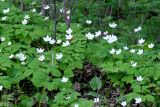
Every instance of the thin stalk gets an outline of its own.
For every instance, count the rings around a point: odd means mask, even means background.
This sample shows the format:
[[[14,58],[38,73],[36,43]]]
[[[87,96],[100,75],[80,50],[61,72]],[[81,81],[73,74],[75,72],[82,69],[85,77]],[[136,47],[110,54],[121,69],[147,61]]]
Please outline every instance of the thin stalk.
[[[56,0],[54,0],[54,38],[56,41],[56,33],[57,27],[56,26],[57,22],[56,9]]]
[[[57,19],[55,18],[57,18],[56,13],[56,0],[53,1],[54,5],[54,26],[53,31],[54,31],[53,35],[54,33],[53,37],[56,42],[56,34],[57,28],[56,27],[57,23]],[[42,98],[39,104],[39,107],[40,107],[44,97],[45,91],[46,93],[46,87],[47,89],[46,85],[47,83],[50,79],[51,78],[53,77],[51,75],[50,77],[46,79],[45,85],[42,91]],[[55,66],[54,65],[54,54],[53,49],[56,45],[56,44],[55,42],[54,47],[53,46],[51,51],[52,51],[51,59],[52,57],[52,63],[51,67]],[[53,0],[50,0],[50,4],[51,2]],[[51,6],[50,8],[52,8]]]
[[[70,17],[68,21],[68,28],[70,28],[71,18],[73,11],[74,0],[72,0],[72,4],[70,0],[69,0],[69,4],[70,12]]]
[[[43,16],[47,16],[48,15],[48,11],[44,9],[44,6],[48,5],[49,1],[48,3],[48,0],[42,0],[41,5],[41,12]]]
[[[67,13],[66,15],[67,7],[67,0],[63,0],[64,8],[63,6],[64,10],[64,16],[65,22],[67,25]]]
[[[20,6],[22,12],[24,9],[23,0],[20,0]]]
[[[52,10],[52,0],[49,0],[50,9],[49,14],[51,21],[53,17]]]
[[[72,11],[71,10],[70,0],[68,0],[68,6],[70,11],[69,18],[68,20],[67,18],[68,22],[67,25],[68,23],[68,28],[70,28],[70,26],[71,14]]]
[[[54,40],[56,41],[56,37],[57,25],[57,21],[56,8],[57,10],[56,4],[56,0],[54,0],[54,31],[53,29],[54,33]],[[52,68],[54,65],[54,56],[53,47],[52,50]],[[55,42],[54,46],[55,48],[56,44]]]

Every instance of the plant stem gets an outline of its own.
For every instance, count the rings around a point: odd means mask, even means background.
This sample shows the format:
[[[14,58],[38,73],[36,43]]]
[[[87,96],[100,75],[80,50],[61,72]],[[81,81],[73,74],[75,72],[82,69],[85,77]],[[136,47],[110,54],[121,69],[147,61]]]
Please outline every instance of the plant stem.
[[[56,0],[54,0],[54,38],[56,41],[56,28],[57,30],[56,26],[57,22],[56,11]]]
[[[23,0],[20,0],[20,6],[22,13],[24,9]]]
[[[56,35],[57,27],[56,29],[57,22],[56,17],[57,19],[56,12],[56,0],[54,0],[54,25],[53,32],[54,30],[53,35],[53,37],[56,42]],[[46,86],[47,83],[52,76],[50,76],[50,77],[46,79],[45,85],[42,92],[42,98],[39,104],[39,107],[40,107],[43,100],[43,97],[47,87]],[[54,65],[54,56],[53,49],[56,45],[56,43],[55,43],[53,48],[51,49],[52,53],[51,57],[52,59],[52,63],[51,67],[55,66]],[[51,2],[53,0],[50,0],[50,4]],[[51,11],[51,10],[50,9],[50,11]]]

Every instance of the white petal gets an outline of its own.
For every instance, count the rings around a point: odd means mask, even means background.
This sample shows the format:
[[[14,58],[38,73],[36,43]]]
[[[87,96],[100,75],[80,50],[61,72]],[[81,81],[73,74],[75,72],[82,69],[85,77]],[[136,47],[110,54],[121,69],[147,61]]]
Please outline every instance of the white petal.
[[[2,91],[3,87],[4,86],[0,85],[0,91]]]
[[[114,23],[109,23],[109,27],[114,28],[118,27],[117,26],[117,24],[113,22]]]
[[[68,81],[68,78],[66,77],[62,77],[61,82],[65,82],[64,83]]]

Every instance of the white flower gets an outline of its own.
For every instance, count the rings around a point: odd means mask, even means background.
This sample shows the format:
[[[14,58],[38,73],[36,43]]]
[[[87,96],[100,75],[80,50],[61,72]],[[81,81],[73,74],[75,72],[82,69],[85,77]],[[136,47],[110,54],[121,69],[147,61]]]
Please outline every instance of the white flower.
[[[119,50],[116,50],[116,55],[119,55],[121,53],[121,49],[117,49]]]
[[[26,60],[26,56],[23,56],[19,57],[19,60],[22,61]]]
[[[31,12],[34,12],[32,13],[36,12],[36,9],[32,9]]]
[[[137,53],[139,55],[143,54],[143,49],[139,49]]]
[[[68,78],[66,77],[62,77],[61,82],[65,83],[66,82],[68,81]]]
[[[74,107],[79,107],[79,104],[75,104]]]
[[[117,24],[113,22],[114,23],[109,23],[109,27],[114,28],[118,27],[117,26]]]
[[[1,0],[3,2],[6,0]]]
[[[131,65],[132,67],[136,67],[137,66],[137,62],[131,61]]]
[[[51,41],[51,36],[50,38],[47,34],[45,38],[44,36],[43,39],[46,43],[47,42]]]
[[[66,37],[65,38],[68,40],[72,39],[73,35],[69,34],[68,34],[64,36]]]
[[[43,9],[47,10],[51,7],[48,5],[47,5],[43,7],[45,8]]]
[[[72,97],[68,96],[65,98],[67,100],[71,98]]]
[[[91,24],[93,22],[90,20],[86,20],[87,25],[88,24]]]
[[[92,40],[94,37],[94,35],[89,32],[89,33],[86,34],[86,37],[90,40]]]
[[[12,54],[8,57],[11,59],[15,56]]]
[[[135,53],[135,49],[131,49],[130,51],[131,53]]]
[[[25,61],[26,60],[26,56],[22,53],[19,53],[15,55],[17,56],[15,57],[19,58],[20,61]]]
[[[101,35],[101,31],[100,30],[96,32],[95,33],[95,37],[99,37]]]
[[[67,16],[68,21],[70,18],[70,16]]]
[[[62,46],[65,47],[70,45],[70,42],[68,41],[64,42],[63,42]]]
[[[106,31],[105,30],[104,35],[107,35],[108,33],[108,31]]]
[[[142,102],[142,101],[141,97],[137,97],[136,99],[135,97],[135,103],[138,104]]]
[[[40,15],[44,14],[43,13],[42,10],[39,14]]]
[[[26,63],[23,61],[22,60],[21,65],[24,65]]]
[[[58,39],[56,43],[59,44],[61,43],[61,39]]]
[[[72,29],[70,28],[69,27],[66,31],[67,34],[71,34],[72,33]]]
[[[103,39],[108,41],[111,37],[111,35],[105,35],[107,36],[103,37]]]
[[[10,10],[8,7],[7,9],[3,9],[3,13],[5,14],[9,12]]]
[[[29,15],[25,15],[24,18],[25,19],[30,19]]]
[[[69,9],[66,13],[66,14],[70,14],[70,10]]]
[[[124,50],[128,50],[130,49],[126,46],[124,46],[123,48]]]
[[[140,26],[136,28],[135,27],[134,32],[138,32],[143,29],[142,28],[141,26]]]
[[[26,56],[22,57],[20,57],[19,60],[22,61],[26,60]]]
[[[22,19],[22,24],[25,25],[28,23],[28,20],[24,19],[23,21]]]
[[[110,54],[114,54],[116,51],[113,47],[110,51]]]
[[[142,76],[139,76],[135,79],[140,82],[143,80]]]
[[[20,56],[24,56],[24,54],[23,53],[17,53],[16,56],[18,59]]]
[[[5,37],[1,37],[0,39],[1,41],[5,41]]]
[[[121,104],[123,107],[124,107],[128,104],[127,103],[126,101],[122,101]]]
[[[38,59],[40,61],[44,61],[45,60],[45,56],[44,55],[40,55]]]
[[[148,44],[148,48],[153,48],[154,46],[154,44],[152,43],[150,44]]]
[[[102,38],[106,40],[107,40],[108,43],[112,43],[117,41],[117,36],[116,36],[112,34],[111,35],[107,35],[104,37]]]
[[[49,42],[50,44],[54,44],[56,41],[53,39],[52,38]]]
[[[2,21],[5,21],[7,18],[7,16],[3,16],[5,17],[2,17]]]
[[[112,43],[117,41],[118,40],[117,37],[118,36],[116,36],[112,34],[113,35],[106,35],[106,37],[102,37],[106,40],[107,40],[108,43]]]
[[[56,54],[56,59],[58,60],[62,59],[63,55],[62,53],[58,53],[60,54]]]
[[[36,48],[37,53],[43,53],[44,51],[44,49],[40,48]]]
[[[0,91],[2,91],[3,87],[4,86],[0,85]]]
[[[12,45],[12,42],[9,41],[7,44],[8,46]]]
[[[99,98],[94,98],[94,102],[97,103],[99,103],[100,99],[99,101]]]
[[[63,7],[62,9],[61,7],[60,12],[63,13],[64,11]]]
[[[141,45],[146,41],[142,38],[140,39],[138,39],[138,44]]]
[[[45,21],[49,19],[49,17],[45,17],[44,19]]]

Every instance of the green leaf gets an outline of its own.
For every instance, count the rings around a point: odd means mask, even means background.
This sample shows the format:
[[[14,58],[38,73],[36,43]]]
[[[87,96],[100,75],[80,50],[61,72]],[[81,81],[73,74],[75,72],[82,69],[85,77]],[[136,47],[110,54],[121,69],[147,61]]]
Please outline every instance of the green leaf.
[[[124,76],[121,80],[127,83],[131,83],[134,82],[133,77],[133,75],[128,75]]]
[[[6,80],[0,80],[0,84],[7,89],[10,89],[11,87],[10,81]]]
[[[11,61],[8,57],[7,55],[2,55],[4,56],[0,56],[0,69],[1,67],[4,68],[2,67],[6,68],[10,68],[11,66]]]
[[[134,92],[141,92],[141,86],[138,84],[134,83],[133,85],[132,83],[132,87]]]
[[[79,102],[80,107],[85,107],[85,106],[89,107],[93,107],[94,106],[94,102],[92,100],[88,100],[84,99],[80,98],[82,99],[79,99],[78,104]]]
[[[56,77],[60,77],[62,75],[60,71],[59,70],[52,67],[50,70],[50,71],[52,74],[53,75]]]
[[[83,64],[79,61],[75,61],[75,67],[79,69],[82,69],[83,68]]]
[[[138,93],[130,93],[126,95],[127,101],[128,102],[129,102],[135,98],[135,97],[140,96],[136,94]]]
[[[73,71],[71,70],[73,69],[68,68],[64,70],[64,76],[67,77],[73,77],[74,75]]]
[[[36,87],[40,87],[44,86],[44,85],[46,82],[48,78],[48,77],[47,73],[45,73],[41,71],[37,71],[33,73],[33,76],[31,80]]]
[[[15,35],[22,34],[26,31],[23,29],[18,29],[16,30],[15,31]]]
[[[155,96],[154,98],[152,95],[151,95],[148,94],[144,96],[146,97],[147,101],[152,102],[156,101],[155,100]]]
[[[23,74],[24,79],[25,77],[29,77],[33,72],[33,70],[32,69],[28,69],[30,70],[26,70]]]
[[[30,62],[28,66],[30,67],[28,68],[36,69],[36,71],[39,67],[39,61],[36,59],[35,59],[31,62]]]
[[[102,87],[102,83],[100,79],[101,78],[95,77],[90,81],[90,85],[93,90],[98,90]]]
[[[59,84],[59,79],[55,79],[51,82],[47,83],[47,89],[50,91],[57,89]]]

